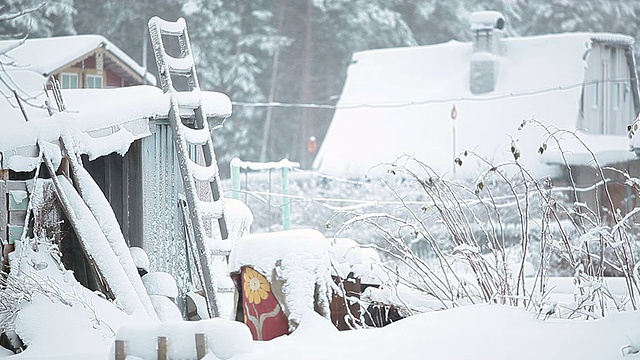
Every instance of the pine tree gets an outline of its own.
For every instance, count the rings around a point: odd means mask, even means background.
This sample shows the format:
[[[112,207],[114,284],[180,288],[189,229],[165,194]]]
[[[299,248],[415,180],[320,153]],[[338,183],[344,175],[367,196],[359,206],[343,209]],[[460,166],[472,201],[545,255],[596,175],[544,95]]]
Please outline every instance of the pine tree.
[[[180,15],[180,0],[140,0],[136,1],[122,0],[83,0],[76,3],[77,14],[74,18],[75,27],[79,34],[97,34],[105,37],[142,65],[148,65],[150,72],[155,73],[155,62],[153,53],[148,45],[149,37],[147,27],[148,20],[153,16],[159,16],[165,19],[175,21]],[[143,56],[145,44],[147,44],[146,56]]]
[[[182,9],[187,18],[194,55],[197,63],[201,86],[204,89],[223,92],[236,102],[262,102],[266,100],[269,78],[268,68],[272,65],[272,57],[277,47],[287,46],[287,39],[277,34],[274,16],[269,0],[227,0],[193,0],[186,3]],[[224,164],[234,156],[238,156],[246,160],[258,161],[264,126],[265,108],[234,107],[234,114],[226,123],[221,131],[216,132],[219,160]]]
[[[76,12],[73,0],[52,0],[45,2],[38,0],[5,0],[0,10],[0,16],[14,14],[27,13],[22,16],[17,17],[10,20],[0,22],[0,34],[10,37],[46,37],[68,35],[72,35],[76,33],[73,25],[73,16]]]

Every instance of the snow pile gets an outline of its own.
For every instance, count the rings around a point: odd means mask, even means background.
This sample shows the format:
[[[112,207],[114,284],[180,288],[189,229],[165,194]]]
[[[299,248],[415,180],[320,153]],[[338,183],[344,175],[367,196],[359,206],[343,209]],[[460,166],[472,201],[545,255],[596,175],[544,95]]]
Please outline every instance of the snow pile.
[[[183,319],[180,309],[176,305],[173,300],[165,296],[159,295],[149,295],[150,299],[153,306],[158,317],[161,322],[174,321],[182,321]]]
[[[225,219],[227,223],[227,227],[229,238],[229,240],[234,241],[239,238],[250,233],[251,225],[253,224],[254,218],[250,208],[243,202],[239,200],[231,198],[225,198],[224,203],[224,209]],[[214,220],[215,224],[211,227],[215,229],[217,228],[217,220]]]
[[[148,272],[150,268],[149,264],[149,260],[148,256],[145,251],[141,248],[137,247],[130,247],[129,250],[134,264],[138,269],[142,269]]]
[[[157,359],[157,345],[159,336],[167,337],[168,349],[168,358],[173,360],[188,359],[196,359],[195,334],[205,334],[206,346],[209,352],[207,359],[230,359],[242,354],[249,353],[253,350],[252,337],[248,327],[239,322],[217,318],[190,322],[166,322],[156,325],[143,324],[134,326],[124,326],[117,332],[116,339],[125,341],[125,348],[128,356],[134,356],[144,359]],[[115,348],[112,347],[110,358],[115,358]]]
[[[29,238],[29,246],[16,241],[16,251],[10,254],[11,272],[7,281],[10,285],[3,289],[3,300],[10,294],[19,298],[19,304],[12,315],[16,334],[27,347],[20,358],[53,358],[68,359],[76,355],[80,358],[96,358],[108,351],[116,331],[124,324],[149,320],[146,316],[127,315],[110,302],[83,287],[75,280],[73,272],[66,270],[62,267],[58,248],[45,239],[34,240]],[[32,241],[37,244],[34,249],[31,245]],[[3,305],[8,306],[7,302],[3,301]],[[3,318],[3,323],[9,319]]]
[[[330,241],[316,230],[302,229],[243,236],[235,242],[229,258],[229,273],[239,273],[243,266],[248,266],[263,274],[272,285],[272,290],[282,307],[289,320],[291,327],[295,328],[299,322],[304,312],[308,309],[314,310],[314,304],[320,307],[323,315],[329,316],[329,301],[331,294],[327,284],[332,283],[330,269],[329,251]],[[279,286],[273,284],[281,284],[282,294],[278,291]]]
[[[329,326],[327,321],[312,313],[306,313],[299,327],[293,334],[257,344],[254,353],[239,357],[234,360],[283,359],[372,359],[436,359],[459,360],[477,359],[510,360],[566,359],[599,360],[629,359],[624,355],[634,352],[640,340],[640,331],[637,326],[640,316],[637,312],[616,314],[600,320],[591,321],[575,320],[539,320],[523,309],[497,305],[476,305],[412,316],[382,328],[337,332]]]
[[[149,295],[158,295],[165,296],[171,298],[177,298],[178,294],[178,290],[174,279],[170,274],[163,272],[152,272],[147,274],[142,277],[142,281]]]
[[[374,284],[379,285],[390,278],[384,269],[379,256],[374,248],[363,248],[358,243],[351,239],[345,238],[335,238],[331,240],[330,255],[332,270],[332,275],[345,279],[351,272],[355,277],[360,279],[362,284]]]

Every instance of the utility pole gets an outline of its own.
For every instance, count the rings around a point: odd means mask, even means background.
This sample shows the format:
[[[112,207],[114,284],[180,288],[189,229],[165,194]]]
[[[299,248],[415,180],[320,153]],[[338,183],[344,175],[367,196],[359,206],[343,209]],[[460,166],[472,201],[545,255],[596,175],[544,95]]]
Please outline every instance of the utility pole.
[[[270,105],[268,106],[263,131],[262,145],[260,155],[260,162],[267,162],[267,152],[269,141],[272,118],[273,107]],[[273,103],[275,99],[276,86],[280,51],[280,44],[278,44],[274,52],[274,56],[270,87],[268,100],[269,104]],[[284,7],[283,1],[281,0],[279,6],[277,35],[280,35],[282,30],[284,15],[283,17]]]
[[[302,103],[309,103],[312,98],[312,53],[313,49],[312,45],[313,35],[313,0],[307,0],[305,20],[305,37],[302,56],[302,86],[301,97]],[[302,166],[307,169],[310,165],[310,155],[306,150],[307,141],[314,130],[313,117],[308,108],[302,108],[302,122],[300,130],[301,135],[299,141],[298,147]]]

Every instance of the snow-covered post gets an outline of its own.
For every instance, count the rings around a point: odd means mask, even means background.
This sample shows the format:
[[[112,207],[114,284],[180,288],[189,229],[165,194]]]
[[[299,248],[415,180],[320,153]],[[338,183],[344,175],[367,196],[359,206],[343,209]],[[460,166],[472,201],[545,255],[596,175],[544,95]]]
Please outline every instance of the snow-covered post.
[[[287,231],[290,227],[291,205],[291,200],[288,196],[289,192],[289,188],[288,179],[290,168],[285,165],[282,169],[282,192],[283,210],[282,214],[283,224],[283,229]]]
[[[455,160],[456,157],[457,150],[456,147],[456,126],[455,124],[458,113],[455,105],[452,106],[450,117],[451,116],[452,138],[452,155]],[[452,167],[452,173],[455,177],[456,171],[456,165],[455,161],[451,161]]]
[[[231,183],[231,188],[232,190],[231,197],[235,199],[240,200],[240,191],[239,193],[240,187],[240,158],[235,157],[230,161]]]

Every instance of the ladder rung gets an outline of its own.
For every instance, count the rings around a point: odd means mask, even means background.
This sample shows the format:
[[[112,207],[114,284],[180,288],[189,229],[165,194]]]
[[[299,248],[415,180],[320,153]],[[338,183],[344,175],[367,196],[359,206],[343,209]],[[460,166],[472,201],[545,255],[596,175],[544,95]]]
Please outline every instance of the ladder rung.
[[[179,18],[176,22],[167,21],[158,17],[153,17],[150,21],[151,24],[158,26],[162,35],[166,35],[179,36],[184,34],[186,27],[186,22],[183,18]]]
[[[183,134],[185,139],[188,143],[193,144],[203,145],[207,143],[210,135],[208,127],[205,122],[203,129],[196,129],[190,128],[186,126],[180,122],[178,122],[178,126],[179,126]]]
[[[207,238],[210,250],[212,255],[215,256],[229,255],[233,242],[228,240],[219,240],[211,238]]]
[[[193,108],[194,109],[200,107],[202,104],[202,94],[199,88],[188,92],[177,92],[176,94],[177,96],[178,106],[182,108],[183,107]]]
[[[223,216],[224,207],[221,201],[212,201],[214,202],[206,201],[198,201],[198,207],[201,212],[203,217],[210,218],[210,219],[214,218],[218,219]]]
[[[215,163],[208,166],[199,165],[192,161],[187,161],[187,164],[194,178],[200,181],[204,181],[208,182],[214,179],[218,172],[217,166]]]
[[[166,57],[167,64],[171,73],[179,75],[188,76],[192,74],[193,66],[194,63],[191,55],[188,55],[182,58],[173,57],[167,54]]]
[[[221,293],[234,293],[235,291],[235,287],[220,287],[219,285],[218,290],[218,292]]]

